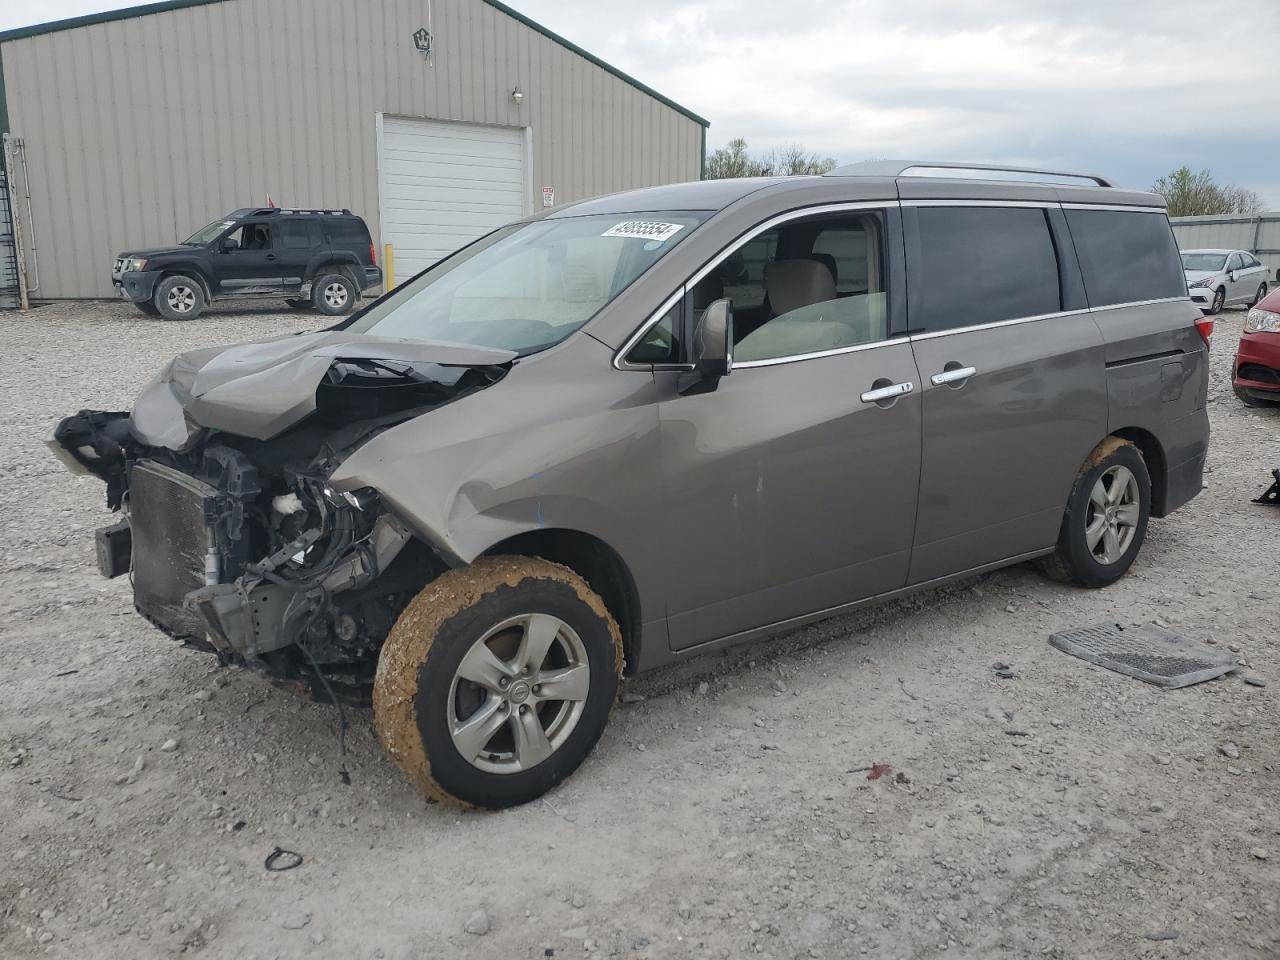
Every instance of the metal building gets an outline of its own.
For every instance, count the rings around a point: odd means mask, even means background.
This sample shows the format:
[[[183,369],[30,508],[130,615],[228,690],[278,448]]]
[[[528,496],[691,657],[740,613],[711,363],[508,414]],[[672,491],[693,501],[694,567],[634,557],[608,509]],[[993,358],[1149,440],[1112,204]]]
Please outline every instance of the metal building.
[[[174,243],[234,208],[272,203],[288,207],[347,207],[366,218],[373,236],[394,247],[396,276],[402,279],[491,228],[549,205],[639,186],[700,178],[708,121],[495,0],[169,0],[134,8],[0,33],[0,129],[23,154],[31,197],[25,260],[42,298],[111,297],[111,258],[119,250]]]
[[[1267,266],[1272,280],[1280,283],[1280,211],[1255,215],[1229,215],[1170,218],[1179,249],[1239,249],[1251,253]]]

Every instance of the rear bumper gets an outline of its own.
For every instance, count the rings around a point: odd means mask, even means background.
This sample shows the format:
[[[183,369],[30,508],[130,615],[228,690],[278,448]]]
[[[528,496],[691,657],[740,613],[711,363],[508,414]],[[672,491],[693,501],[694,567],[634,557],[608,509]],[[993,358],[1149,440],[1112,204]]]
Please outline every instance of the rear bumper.
[[[1203,487],[1203,475],[1209,440],[1209,424],[1207,410],[1203,408],[1169,424],[1161,437],[1167,459],[1164,495],[1161,502],[1153,504],[1152,514],[1159,517],[1167,516],[1199,494]]]
[[[362,290],[381,285],[383,281],[383,277],[381,269],[376,266],[366,266],[363,268],[364,276],[364,281]]]
[[[160,272],[147,272],[127,272],[113,277],[113,283],[117,291],[122,298],[135,303],[146,302],[152,300],[155,288],[160,276]]]

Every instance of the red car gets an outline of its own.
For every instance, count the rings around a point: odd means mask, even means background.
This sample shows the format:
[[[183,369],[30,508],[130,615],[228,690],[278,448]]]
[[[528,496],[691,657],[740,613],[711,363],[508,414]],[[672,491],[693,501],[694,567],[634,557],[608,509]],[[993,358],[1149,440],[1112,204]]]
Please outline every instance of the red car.
[[[1250,406],[1268,402],[1280,403],[1280,288],[1260,300],[1249,312],[1233,366],[1233,387],[1240,400]]]

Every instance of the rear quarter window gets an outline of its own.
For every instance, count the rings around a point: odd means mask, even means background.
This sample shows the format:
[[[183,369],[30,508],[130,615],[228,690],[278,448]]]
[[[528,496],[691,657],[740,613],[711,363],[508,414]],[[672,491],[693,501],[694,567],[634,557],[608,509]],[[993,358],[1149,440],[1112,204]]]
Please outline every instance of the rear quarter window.
[[[1079,260],[1090,305],[1095,307],[1187,296],[1187,289],[1180,256],[1169,222],[1163,212],[1067,209],[1066,217]]]

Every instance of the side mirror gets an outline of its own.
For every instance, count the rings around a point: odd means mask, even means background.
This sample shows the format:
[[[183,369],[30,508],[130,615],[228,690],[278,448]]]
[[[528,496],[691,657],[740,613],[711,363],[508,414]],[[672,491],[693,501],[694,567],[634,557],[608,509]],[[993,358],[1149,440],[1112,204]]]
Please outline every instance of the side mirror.
[[[1236,272],[1234,269],[1228,271],[1228,279],[1233,283],[1236,279]]]
[[[695,371],[701,378],[712,379],[728,376],[732,366],[733,327],[731,305],[729,299],[719,299],[706,308],[693,337],[693,360]]]
[[[222,241],[220,246],[222,252],[227,253],[232,252],[239,249],[239,241],[233,238],[227,238]]]

